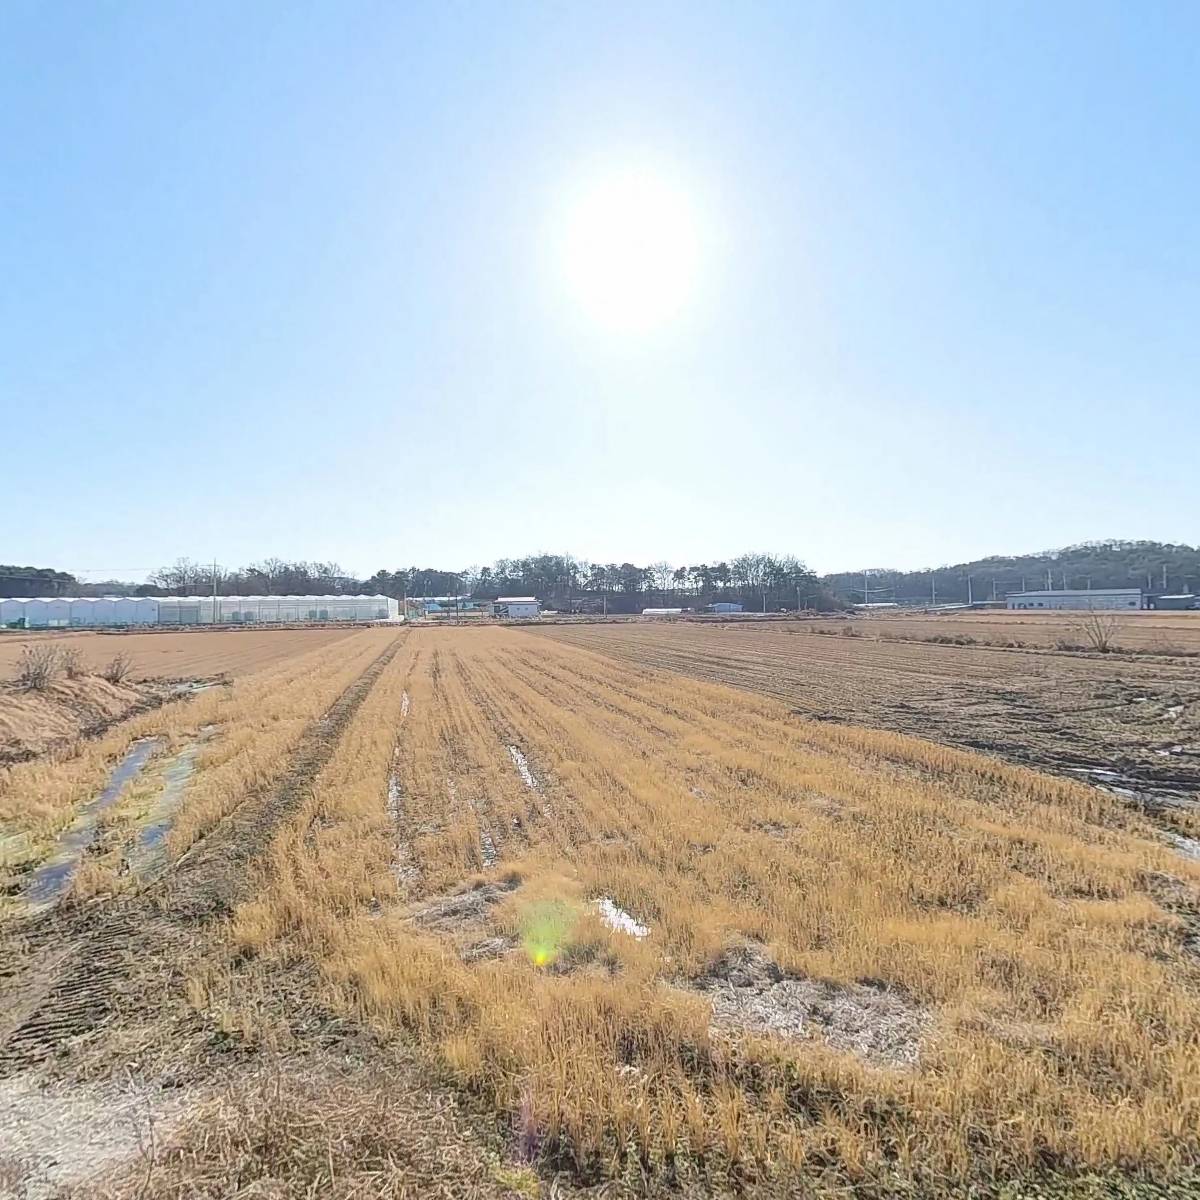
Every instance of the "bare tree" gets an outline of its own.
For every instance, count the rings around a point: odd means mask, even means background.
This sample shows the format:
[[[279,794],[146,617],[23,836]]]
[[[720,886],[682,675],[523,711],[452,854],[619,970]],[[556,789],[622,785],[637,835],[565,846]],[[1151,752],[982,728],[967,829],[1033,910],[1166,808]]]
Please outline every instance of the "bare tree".
[[[672,587],[674,571],[671,564],[665,561],[660,561],[649,564],[648,570],[655,586],[659,591],[665,604],[667,592]]]
[[[118,684],[124,681],[132,669],[132,660],[128,654],[121,653],[114,656],[105,667],[102,673],[104,679],[113,684]]]
[[[26,690],[44,691],[62,670],[62,658],[59,648],[44,642],[24,645],[17,667],[17,680]]]
[[[1107,653],[1115,649],[1117,636],[1125,626],[1118,613],[1092,610],[1070,624],[1070,628],[1081,637],[1088,648],[1100,653]]]

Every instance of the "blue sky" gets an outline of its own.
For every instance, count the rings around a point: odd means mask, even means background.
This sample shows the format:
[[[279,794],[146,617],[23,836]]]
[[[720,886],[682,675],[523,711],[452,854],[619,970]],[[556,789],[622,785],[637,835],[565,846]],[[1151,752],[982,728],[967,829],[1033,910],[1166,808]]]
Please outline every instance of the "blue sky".
[[[1200,415],[1200,7],[1185,4],[340,4],[10,3],[0,8],[0,457],[7,511],[0,560],[135,577],[182,554],[233,565],[266,555],[335,559],[364,574],[413,562],[450,567],[547,549],[601,559],[712,561],[752,548],[798,553],[818,569],[926,565],[1111,535],[1194,542]],[[634,333],[597,324],[563,282],[554,233],[578,181],[628,163],[672,180],[699,232],[695,279],[671,319]]]

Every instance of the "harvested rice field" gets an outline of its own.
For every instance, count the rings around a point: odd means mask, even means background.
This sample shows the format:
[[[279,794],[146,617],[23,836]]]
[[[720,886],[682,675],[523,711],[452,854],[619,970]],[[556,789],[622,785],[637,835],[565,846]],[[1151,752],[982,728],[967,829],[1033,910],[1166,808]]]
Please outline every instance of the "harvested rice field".
[[[0,821],[26,854],[10,861],[0,942],[0,1177],[35,1194],[74,1196],[850,1196],[1190,1195],[1200,1179],[1200,862],[1137,807],[1108,790],[894,731],[857,726],[855,694],[841,696],[842,721],[817,721],[790,702],[669,668],[649,636],[624,653],[569,643],[601,626],[542,634],[489,627],[360,632],[112,730],[74,761],[15,764],[0,780]],[[51,898],[33,882],[84,842],[66,887]]]
[[[189,679],[227,675],[232,677],[246,675],[320,647],[327,646],[353,635],[357,629],[323,627],[319,628],[262,630],[246,629],[195,630],[183,632],[125,633],[72,632],[0,633],[0,679],[11,675],[16,669],[26,644],[49,643],[64,649],[78,650],[85,665],[98,672],[118,653],[130,657],[132,679]]]
[[[971,639],[978,644],[1038,648],[1058,648],[1059,644],[1089,646],[1085,612],[1040,612],[1009,610],[986,610],[892,616],[885,611],[855,619],[865,636],[914,638],[920,640],[935,637]],[[1170,656],[1200,656],[1200,611],[1139,611],[1117,613],[1111,622],[1115,649]],[[826,621],[821,627],[837,630],[840,624]]]
[[[824,722],[858,724],[912,734],[958,747],[985,751],[1011,761],[1123,788],[1155,806],[1193,799],[1200,790],[1200,661],[1188,658],[1087,654],[882,639],[872,635],[878,622],[867,619],[854,622],[709,623],[659,622],[546,626],[538,635],[636,663],[743,688],[782,700],[802,715]]]

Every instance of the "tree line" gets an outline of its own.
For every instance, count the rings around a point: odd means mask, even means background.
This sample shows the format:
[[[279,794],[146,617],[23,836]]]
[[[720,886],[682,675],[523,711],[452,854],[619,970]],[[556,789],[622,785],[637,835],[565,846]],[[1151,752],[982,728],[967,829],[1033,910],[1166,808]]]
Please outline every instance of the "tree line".
[[[865,601],[922,604],[1002,599],[1008,591],[1054,588],[1140,587],[1149,592],[1188,592],[1200,587],[1200,547],[1150,541],[1100,540],[1028,555],[986,557],[969,562],[914,571],[871,569],[818,576],[797,556],[754,553],[698,564],[593,562],[567,554],[527,555],[454,570],[413,566],[379,570],[364,580],[333,562],[266,558],[242,567],[229,568],[184,557],[150,574],[145,584],[111,580],[87,583],[56,569],[0,565],[0,596],[102,595],[250,595],[379,593],[396,597],[469,596],[481,600],[506,595],[533,595],[552,607],[628,612],[647,606],[694,607],[729,600],[756,611],[802,608],[829,610]]]
[[[532,595],[555,607],[584,609],[598,605],[612,612],[633,611],[643,606],[688,607],[724,600],[766,610],[835,607],[835,601],[816,576],[799,558],[761,553],[748,553],[712,564],[675,565],[663,560],[641,565],[630,562],[592,562],[569,555],[546,554],[497,559],[493,564],[450,571],[414,567],[380,571],[364,582],[368,589],[397,597],[464,596],[485,600],[513,594]]]

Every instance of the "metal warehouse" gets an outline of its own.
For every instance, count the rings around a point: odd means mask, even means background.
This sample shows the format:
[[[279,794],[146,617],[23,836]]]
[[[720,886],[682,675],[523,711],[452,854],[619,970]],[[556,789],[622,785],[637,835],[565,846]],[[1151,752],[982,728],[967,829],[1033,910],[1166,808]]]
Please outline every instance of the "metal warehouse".
[[[1137,588],[1115,588],[1111,589],[1071,590],[1046,590],[1009,593],[1006,597],[1007,609],[1106,610],[1120,610],[1139,609],[1143,607],[1142,590]]]
[[[200,625],[389,620],[398,618],[398,601],[381,595],[166,597],[34,598],[0,599],[0,627],[19,628],[102,627],[141,625]]]

